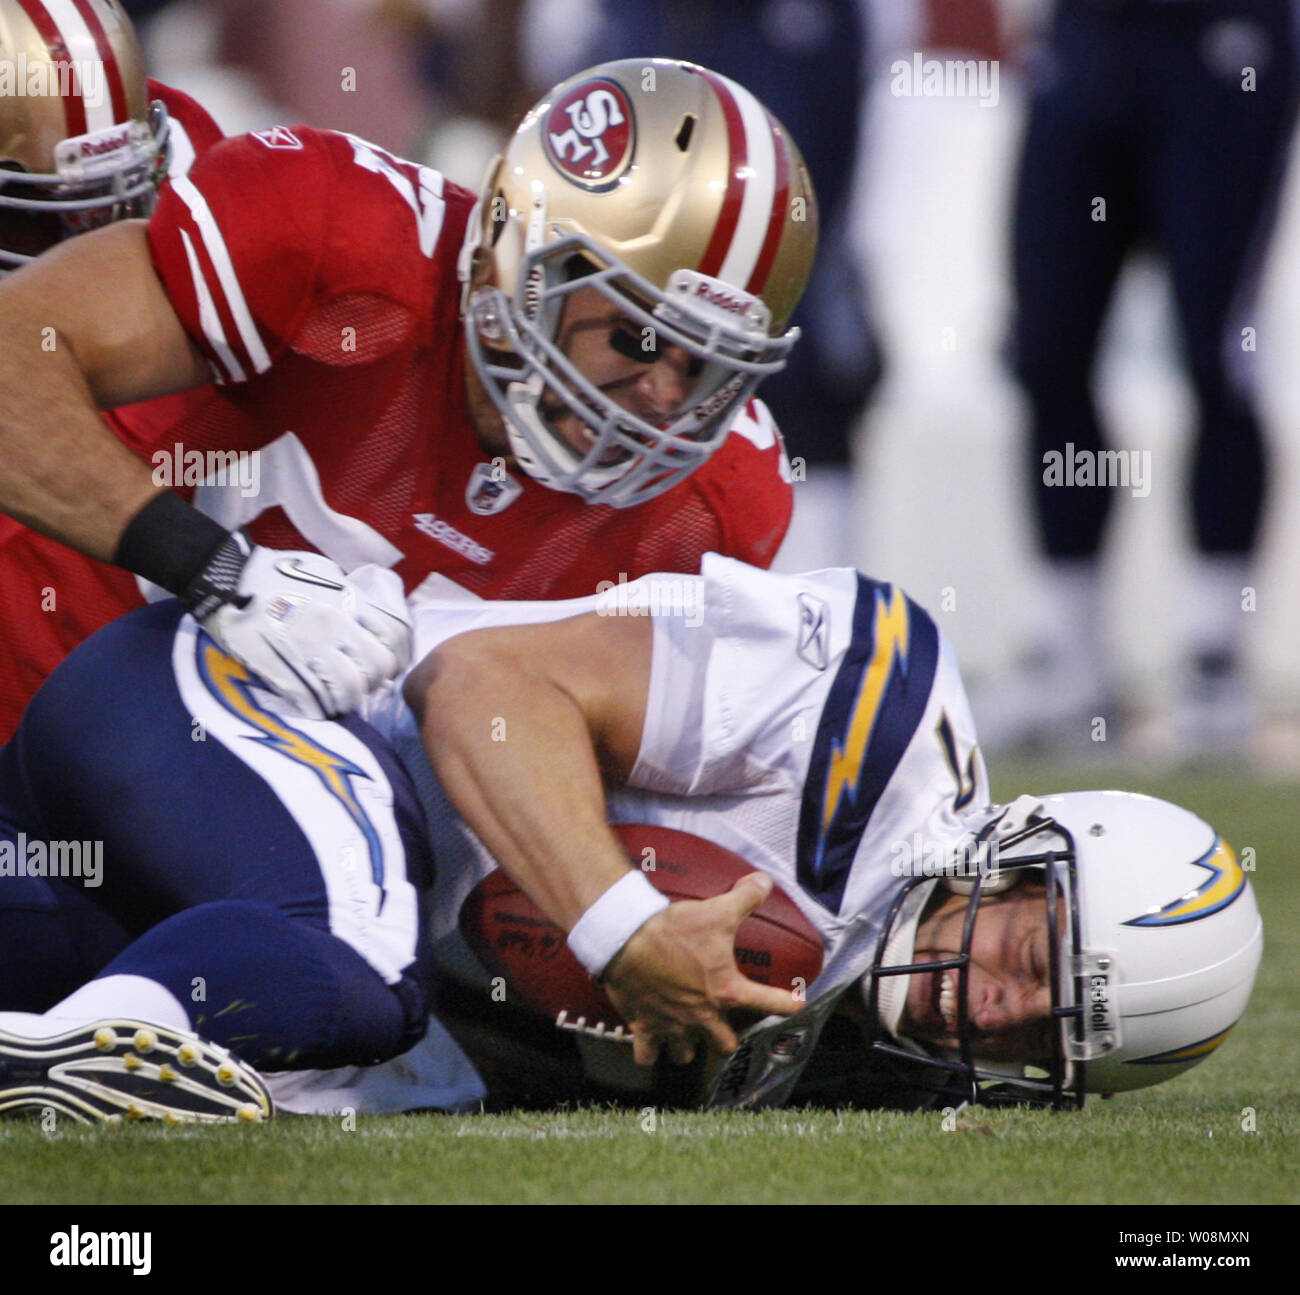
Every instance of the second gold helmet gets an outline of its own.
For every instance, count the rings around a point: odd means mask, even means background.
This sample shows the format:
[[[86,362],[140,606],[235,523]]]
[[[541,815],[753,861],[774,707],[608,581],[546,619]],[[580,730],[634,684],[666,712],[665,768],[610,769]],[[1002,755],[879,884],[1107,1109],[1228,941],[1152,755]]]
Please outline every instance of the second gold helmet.
[[[29,260],[57,242],[120,218],[149,215],[166,168],[168,125],[161,103],[149,103],[143,56],[129,20],[117,0],[0,0],[0,274]]]

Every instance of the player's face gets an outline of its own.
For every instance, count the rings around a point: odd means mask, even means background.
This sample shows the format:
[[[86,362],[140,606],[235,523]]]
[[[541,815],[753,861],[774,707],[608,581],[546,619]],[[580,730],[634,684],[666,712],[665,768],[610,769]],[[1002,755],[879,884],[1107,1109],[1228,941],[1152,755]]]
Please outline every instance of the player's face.
[[[1051,996],[1048,922],[1043,887],[1023,885],[1000,895],[990,896],[981,903],[971,940],[968,1003],[976,1056],[989,1061],[1032,1061],[1051,1056]],[[953,970],[911,975],[901,1031],[918,1042],[956,1047],[958,1031],[957,996],[959,971]],[[919,925],[913,961],[939,962],[960,954],[968,898],[950,894]]]
[[[568,296],[556,343],[591,383],[618,405],[652,425],[661,426],[681,414],[698,372],[697,362],[684,350],[658,342],[651,331],[621,313],[616,305],[593,288],[580,288]],[[578,453],[588,452],[596,434],[553,395],[543,399],[542,411],[552,429]],[[609,452],[613,462],[623,453],[616,447]]]

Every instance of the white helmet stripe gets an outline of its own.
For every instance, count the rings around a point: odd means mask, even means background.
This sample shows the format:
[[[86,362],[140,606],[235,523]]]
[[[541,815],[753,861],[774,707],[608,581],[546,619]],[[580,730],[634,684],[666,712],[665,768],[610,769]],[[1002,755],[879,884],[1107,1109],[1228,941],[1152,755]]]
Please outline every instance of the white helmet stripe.
[[[746,140],[746,180],[739,219],[727,253],[717,277],[743,290],[750,281],[762,251],[772,214],[777,167],[773,134],[766,110],[750,92],[728,78],[718,77],[725,89],[731,93],[739,110]]]
[[[737,227],[718,277],[742,290],[746,287],[755,269],[765,241],[774,199],[776,168],[775,148],[772,131],[766,112],[752,94],[734,82],[720,78],[733,96],[740,111],[746,139],[746,183]]]
[[[115,124],[112,98],[107,81],[107,74],[96,35],[73,0],[43,0],[44,7],[57,27],[77,72],[87,121],[87,134],[110,128]]]
[[[727,186],[710,241],[698,268],[700,273],[723,280],[746,292],[761,260],[773,219],[777,182],[776,143],[770,118],[759,102],[742,86],[706,69],[697,68],[716,94],[726,122],[728,138]]]

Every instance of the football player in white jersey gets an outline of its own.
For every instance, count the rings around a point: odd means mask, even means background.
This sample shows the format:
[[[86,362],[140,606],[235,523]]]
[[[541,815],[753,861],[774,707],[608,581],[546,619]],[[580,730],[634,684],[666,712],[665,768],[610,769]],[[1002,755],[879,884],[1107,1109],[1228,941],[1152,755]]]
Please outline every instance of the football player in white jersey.
[[[709,1105],[767,1105],[808,1097],[810,1080],[831,1100],[913,1105],[942,1101],[1081,1103],[1085,1093],[1132,1089],[1171,1078],[1213,1051],[1244,1012],[1261,952],[1260,914],[1231,848],[1193,814],[1155,799],[1118,792],[1073,792],[993,805],[953,651],[926,612],[895,588],[844,570],[778,576],[709,554],[701,576],[650,576],[579,601],[549,603],[426,602],[414,617],[421,664],[368,715],[422,801],[437,869],[431,904],[434,940],[454,929],[464,896],[497,864],[567,933],[570,946],[632,1027],[636,1060],[688,1061],[702,1039],[724,1060],[709,1078]],[[237,707],[210,685],[215,649],[187,618],[168,651],[180,701],[207,740],[171,746],[174,796],[183,779],[181,746],[225,750],[248,764],[302,825],[322,820],[331,793],[320,778],[302,778],[301,749],[347,750],[338,725],[281,716],[267,745],[266,699],[243,694]],[[278,1101],[293,1110],[399,1109],[470,1101],[482,1091],[445,1035],[437,1031],[397,1066],[292,1075],[271,1085]],[[647,822],[699,835],[737,852],[760,872],[714,900],[668,904],[629,861],[608,823]],[[772,879],[788,893],[825,940],[824,968],[802,998],[743,980],[731,953],[736,926],[766,895]],[[742,1001],[771,1014],[737,1039],[724,1014]],[[138,957],[125,990],[144,992],[153,973]],[[261,1002],[267,1016],[291,1015],[268,984]],[[149,1021],[145,999],[120,1003],[123,1016]],[[826,1084],[828,1055],[840,1082],[862,1070],[863,1083]]]
[[[1229,846],[1193,814],[1155,799],[1118,792],[1067,793],[994,806],[953,650],[927,613],[897,589],[846,570],[782,577],[710,555],[701,577],[659,576],[606,590],[585,605],[428,609],[416,621],[424,659],[404,688],[443,791],[459,812],[429,804],[439,877],[433,910],[450,924],[465,894],[495,859],[565,931],[571,946],[635,1029],[638,1060],[649,1061],[661,1045],[685,1061],[697,1036],[728,1050],[734,1041],[722,1015],[736,980],[730,945],[738,908],[719,905],[711,929],[690,906],[666,904],[628,860],[605,821],[656,823],[702,836],[735,851],[782,886],[824,937],[827,959],[807,998],[751,1031],[713,1086],[714,1103],[766,1103],[789,1098],[831,1012],[845,1007],[862,1023],[865,1045],[917,1091],[987,1101],[1081,1102],[1084,1092],[1135,1088],[1170,1078],[1214,1050],[1244,1010],[1261,952],[1261,924],[1248,882]],[[414,716],[375,714],[409,767],[418,767]],[[466,625],[536,619],[547,623],[462,634]]]

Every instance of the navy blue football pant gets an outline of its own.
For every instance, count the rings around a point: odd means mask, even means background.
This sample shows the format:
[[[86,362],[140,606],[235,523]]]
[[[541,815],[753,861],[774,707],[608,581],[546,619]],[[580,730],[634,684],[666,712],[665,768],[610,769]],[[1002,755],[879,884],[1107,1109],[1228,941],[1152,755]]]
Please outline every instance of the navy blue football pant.
[[[1093,0],[1061,0],[1033,95],[1015,198],[1014,269],[1018,308],[1013,340],[1015,368],[1033,406],[1030,460],[1039,530],[1047,554],[1058,559],[1091,556],[1098,550],[1112,492],[1102,487],[1055,490],[1043,484],[1044,455],[1055,450],[1100,451],[1104,442],[1090,388],[1101,324],[1125,256],[1136,247],[1153,244],[1169,266],[1185,361],[1199,407],[1190,485],[1196,543],[1207,554],[1245,554],[1253,548],[1259,527],[1266,485],[1265,447],[1243,375],[1254,357],[1236,331],[1257,321],[1235,312],[1248,295],[1269,232],[1294,120],[1295,53],[1289,0],[1134,0],[1116,5]],[[1105,199],[1105,220],[1097,219],[1096,199]]]
[[[404,771],[376,733],[358,719],[335,723],[283,718],[247,675],[170,602],[133,612],[94,635],[64,662],[32,701],[13,740],[0,751],[0,1010],[46,1011],[92,977],[131,973],[163,984],[187,1011],[195,1031],[267,1070],[370,1064],[398,1054],[416,1042],[425,1027],[428,961],[421,910],[433,875],[421,810]]]

